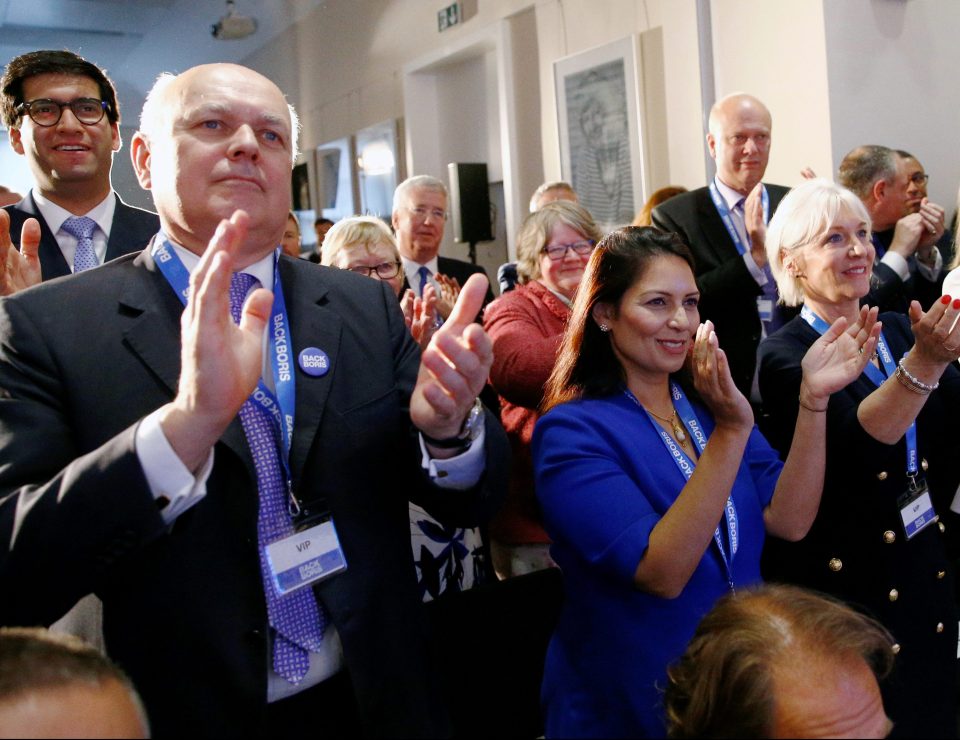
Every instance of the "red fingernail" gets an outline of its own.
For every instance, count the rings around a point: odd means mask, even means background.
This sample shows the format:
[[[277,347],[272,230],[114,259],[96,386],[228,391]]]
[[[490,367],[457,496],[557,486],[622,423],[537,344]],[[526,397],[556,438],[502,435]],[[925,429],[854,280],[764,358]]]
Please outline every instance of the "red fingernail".
[[[956,299],[953,303],[953,308],[956,309],[960,309],[960,299]]]
[[[951,301],[951,296],[947,295],[943,295],[945,296],[942,296],[941,301],[944,305],[948,305]]]

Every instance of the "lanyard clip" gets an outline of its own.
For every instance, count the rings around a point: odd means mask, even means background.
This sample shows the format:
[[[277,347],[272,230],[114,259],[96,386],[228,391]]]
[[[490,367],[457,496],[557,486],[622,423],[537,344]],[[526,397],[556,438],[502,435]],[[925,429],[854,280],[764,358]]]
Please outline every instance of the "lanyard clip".
[[[292,489],[292,482],[288,479],[287,483],[288,493],[288,513],[292,519],[296,519],[301,514],[301,507]]]

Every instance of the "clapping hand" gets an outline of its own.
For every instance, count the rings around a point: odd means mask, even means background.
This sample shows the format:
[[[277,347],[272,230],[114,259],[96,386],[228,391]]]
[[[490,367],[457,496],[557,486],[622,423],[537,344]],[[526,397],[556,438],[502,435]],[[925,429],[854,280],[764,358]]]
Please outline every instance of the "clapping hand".
[[[960,322],[956,321],[960,313],[960,299],[953,300],[947,295],[934,303],[928,311],[924,312],[918,301],[912,301],[909,311],[915,342],[911,355],[915,361],[934,366],[941,364],[945,365],[960,358]]]
[[[457,279],[438,273],[435,277],[436,282],[439,287],[440,291],[436,304],[437,312],[444,321],[448,319],[459,294],[462,289]]]
[[[20,251],[14,246],[10,237],[10,218],[6,211],[0,208],[0,296],[7,296],[41,282],[41,269],[38,253],[41,236],[41,228],[36,218],[30,218],[25,221],[21,233]]]
[[[230,316],[229,288],[233,272],[237,269],[236,255],[246,236],[250,217],[245,212],[236,210],[230,220],[221,222],[190,278],[190,293],[187,305],[181,317],[181,371],[177,395],[167,407],[161,421],[163,431],[174,450],[189,470],[196,470],[254,389],[262,373],[262,351],[263,333],[271,310],[272,292],[262,288],[253,291],[246,300],[238,327]]]
[[[446,439],[457,436],[469,411],[487,380],[493,357],[491,340],[474,318],[480,310],[487,291],[487,278],[481,274],[475,274],[465,283],[447,320],[435,333],[422,355],[420,371],[410,404],[410,413],[414,425],[428,436],[438,439]]]
[[[727,426],[751,429],[754,423],[753,412],[749,402],[735,385],[731,376],[728,361],[723,350],[719,348],[718,340],[711,320],[698,325],[690,361],[690,367],[696,389],[711,411],[718,427]]]
[[[423,298],[416,297],[410,288],[406,291],[401,302],[401,308],[404,314],[405,322],[413,337],[420,347],[422,351],[426,349],[437,327],[437,294],[433,285],[428,283],[425,287]]]
[[[751,190],[744,203],[744,224],[751,241],[751,255],[758,267],[763,268],[767,262],[767,257],[765,249],[766,223],[764,219],[763,196],[763,183],[759,183]]]
[[[862,306],[856,322],[848,327],[848,320],[842,317],[835,321],[825,333],[809,348],[801,363],[803,374],[801,389],[802,402],[805,406],[816,410],[825,409],[830,395],[842,389],[858,378],[872,357],[883,325],[877,319],[878,309]]]

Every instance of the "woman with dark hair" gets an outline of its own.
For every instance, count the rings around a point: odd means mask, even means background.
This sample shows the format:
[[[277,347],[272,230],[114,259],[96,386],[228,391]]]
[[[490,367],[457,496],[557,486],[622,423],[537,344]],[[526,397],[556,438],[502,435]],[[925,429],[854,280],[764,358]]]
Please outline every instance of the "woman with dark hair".
[[[803,537],[816,515],[822,484],[825,451],[823,409],[830,394],[858,375],[876,344],[875,312],[863,311],[854,322],[836,321],[805,357],[795,444],[784,464],[755,428],[750,403],[735,387],[711,323],[699,324],[698,297],[691,254],[676,236],[652,228],[628,227],[608,235],[594,251],[579,289],[533,440],[536,487],[554,559],[564,572],[565,604],[547,653],[543,693],[548,737],[662,736],[665,731],[660,695],[668,664],[680,656],[701,618],[725,592],[760,581],[759,563],[765,532],[793,540]],[[689,383],[679,375],[689,358]]]

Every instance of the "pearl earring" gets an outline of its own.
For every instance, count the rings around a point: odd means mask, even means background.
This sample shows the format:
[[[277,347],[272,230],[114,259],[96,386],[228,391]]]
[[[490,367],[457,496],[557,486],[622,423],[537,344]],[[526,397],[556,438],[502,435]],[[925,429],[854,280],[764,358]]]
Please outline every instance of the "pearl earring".
[[[610,327],[604,323],[602,323],[599,326],[600,330],[605,333],[610,331]]]

